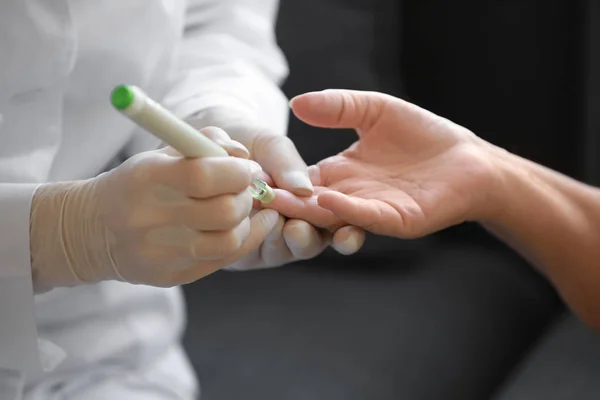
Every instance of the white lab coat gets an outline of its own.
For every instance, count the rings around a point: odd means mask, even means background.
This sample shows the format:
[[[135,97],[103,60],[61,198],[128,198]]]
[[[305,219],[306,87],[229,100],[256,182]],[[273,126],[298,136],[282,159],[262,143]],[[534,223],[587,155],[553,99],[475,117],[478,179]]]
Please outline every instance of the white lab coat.
[[[235,113],[262,121],[277,132],[285,133],[287,122],[287,102],[277,85],[287,73],[286,63],[275,42],[273,25],[278,1],[274,0],[1,0],[0,9],[0,127],[0,400],[12,400],[25,382],[24,399],[191,399],[196,389],[194,377],[178,342],[185,322],[180,289],[162,289],[111,282],[68,289],[58,289],[36,296],[32,290],[29,247],[29,219],[31,198],[37,185],[41,182],[90,178],[103,171],[119,155],[127,156],[157,147],[158,143],[146,133],[139,130],[110,107],[109,96],[113,87],[122,83],[138,85],[184,118],[206,107],[223,106]],[[40,358],[50,368],[60,361],[62,351],[67,357],[51,371],[40,373]]]

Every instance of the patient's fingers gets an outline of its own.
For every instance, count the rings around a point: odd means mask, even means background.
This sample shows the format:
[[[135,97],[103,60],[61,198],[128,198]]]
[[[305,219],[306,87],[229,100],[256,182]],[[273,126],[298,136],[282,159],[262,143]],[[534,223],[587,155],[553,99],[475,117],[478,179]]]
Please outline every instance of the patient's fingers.
[[[399,212],[390,205],[377,199],[365,199],[351,196],[335,191],[328,191],[318,197],[318,204],[324,208],[332,212],[341,219],[347,222],[347,225],[351,225],[362,228],[375,234],[405,238],[416,237],[407,231],[403,217]]]
[[[303,220],[317,227],[327,229],[333,232],[347,224],[332,212],[320,207],[317,202],[318,195],[329,189],[316,187],[314,196],[308,197],[299,197],[285,190],[279,189],[274,189],[276,194],[274,200],[268,204],[262,205],[262,207],[276,210],[287,218]]]

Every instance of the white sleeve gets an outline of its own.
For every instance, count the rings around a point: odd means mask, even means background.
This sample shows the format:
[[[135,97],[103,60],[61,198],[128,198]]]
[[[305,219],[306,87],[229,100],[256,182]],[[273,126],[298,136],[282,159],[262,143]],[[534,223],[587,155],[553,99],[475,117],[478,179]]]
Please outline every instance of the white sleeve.
[[[160,102],[179,117],[184,119],[200,111],[215,107],[226,108],[237,119],[256,123],[271,129],[274,133],[286,135],[289,112],[288,101],[279,86],[288,75],[288,65],[274,37],[279,0],[188,0],[185,16],[185,29],[182,43],[178,53],[178,66],[166,96]],[[136,129],[125,150],[125,156],[129,157],[140,152],[155,149],[160,145],[160,141],[141,129]]]
[[[185,118],[202,110],[215,107],[224,107],[240,116],[258,122],[280,134],[286,134],[289,110],[286,98],[279,87],[288,72],[287,63],[275,39],[275,25],[279,0],[188,0],[183,41],[179,54],[178,72],[164,103],[179,116]]]
[[[35,319],[35,309],[29,246],[30,211],[31,201],[37,185],[0,183],[0,368],[4,368],[30,372],[39,371],[41,366],[38,348],[37,331]]]

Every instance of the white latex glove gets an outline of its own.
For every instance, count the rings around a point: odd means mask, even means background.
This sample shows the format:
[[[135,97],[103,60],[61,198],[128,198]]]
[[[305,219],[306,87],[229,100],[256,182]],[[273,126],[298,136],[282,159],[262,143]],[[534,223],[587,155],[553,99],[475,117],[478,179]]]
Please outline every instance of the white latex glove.
[[[234,157],[210,158],[191,160],[180,157],[171,148],[146,152],[133,157],[117,168],[90,180],[44,184],[37,190],[32,203],[30,240],[34,285],[38,292],[58,286],[70,286],[107,280],[116,280],[165,287],[192,282],[236,261],[259,247],[266,236],[278,222],[278,213],[270,210],[260,212],[249,218],[253,200],[246,188],[262,170],[256,162]],[[240,148],[235,143],[224,148]],[[221,142],[229,140],[223,133]]]
[[[313,187],[308,176],[307,167],[292,141],[286,135],[278,135],[259,125],[221,108],[203,110],[187,121],[198,130],[207,125],[217,125],[224,130],[207,131],[204,133],[219,144],[230,137],[245,146],[250,151],[250,158],[259,163],[268,177],[263,176],[272,186],[284,189],[301,196],[311,195]],[[225,269],[236,270],[244,270],[279,266],[293,261],[314,258],[330,245],[340,253],[348,255],[356,252],[362,247],[365,237],[364,230],[348,226],[338,229],[334,234],[317,228],[302,220],[280,217],[276,227],[268,236],[260,248]]]
[[[223,269],[235,271],[243,271],[281,266],[295,261],[309,259],[316,257],[332,243],[336,242],[343,244],[337,249],[347,249],[349,253],[357,250],[364,241],[364,231],[355,227],[347,226],[336,231],[335,236],[327,231],[318,229],[304,221],[296,219],[287,219],[280,214],[275,228],[267,236],[261,246],[247,255]],[[252,215],[258,210],[253,210]],[[352,242],[356,240],[360,243]]]

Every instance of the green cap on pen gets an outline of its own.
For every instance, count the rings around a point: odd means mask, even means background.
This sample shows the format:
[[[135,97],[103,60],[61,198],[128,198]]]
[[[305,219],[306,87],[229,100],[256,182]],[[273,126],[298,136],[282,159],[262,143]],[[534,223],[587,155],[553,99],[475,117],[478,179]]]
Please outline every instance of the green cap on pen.
[[[120,110],[123,110],[127,108],[134,102],[135,95],[131,87],[126,85],[122,85],[115,88],[112,93],[111,98],[111,102],[114,107]]]

